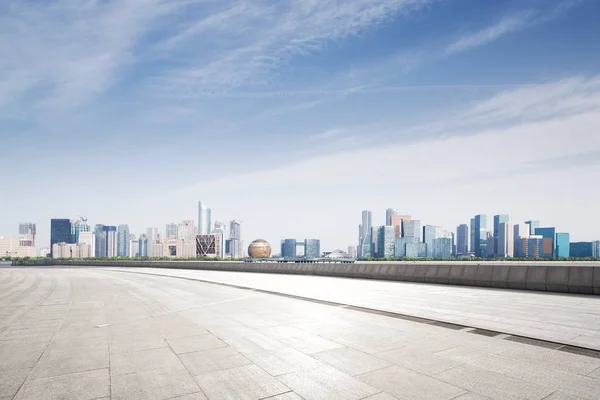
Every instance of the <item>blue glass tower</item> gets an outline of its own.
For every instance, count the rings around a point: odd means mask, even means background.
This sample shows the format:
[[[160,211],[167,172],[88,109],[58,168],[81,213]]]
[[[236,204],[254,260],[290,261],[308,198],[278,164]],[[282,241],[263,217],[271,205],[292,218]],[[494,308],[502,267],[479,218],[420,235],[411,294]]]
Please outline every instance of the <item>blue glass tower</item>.
[[[556,247],[555,256],[561,258],[566,258],[570,257],[570,237],[569,233],[556,233]]]
[[[71,229],[71,221],[68,219],[51,219],[51,224],[50,247],[50,253],[52,257],[52,248],[54,244],[59,243],[74,243],[72,234]]]

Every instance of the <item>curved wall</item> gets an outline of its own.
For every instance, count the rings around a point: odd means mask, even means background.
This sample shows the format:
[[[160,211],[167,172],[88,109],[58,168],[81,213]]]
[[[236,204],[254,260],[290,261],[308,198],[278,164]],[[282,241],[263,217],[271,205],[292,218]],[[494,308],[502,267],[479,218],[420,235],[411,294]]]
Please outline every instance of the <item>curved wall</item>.
[[[600,262],[486,262],[482,263],[470,262],[359,262],[353,264],[289,263],[252,263],[220,261],[216,262],[162,261],[141,261],[81,260],[75,261],[55,260],[53,265],[72,266],[128,267],[141,267],[207,270],[314,275],[366,279],[372,279],[472,286],[498,288],[589,294],[600,295]]]

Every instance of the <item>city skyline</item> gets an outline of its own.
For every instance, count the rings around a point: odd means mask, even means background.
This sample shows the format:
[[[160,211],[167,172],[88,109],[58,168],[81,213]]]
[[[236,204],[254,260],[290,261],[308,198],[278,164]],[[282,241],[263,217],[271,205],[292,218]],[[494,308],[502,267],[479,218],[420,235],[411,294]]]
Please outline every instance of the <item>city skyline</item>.
[[[0,5],[0,33],[8,44],[0,52],[0,114],[2,183],[9,189],[0,198],[0,233],[9,234],[21,221],[36,221],[39,243],[49,242],[49,218],[89,215],[91,221],[115,225],[127,224],[134,232],[196,217],[198,198],[214,210],[213,220],[243,219],[246,238],[263,238],[276,245],[281,237],[320,237],[324,247],[344,249],[357,241],[356,212],[365,208],[373,209],[373,221],[384,221],[386,208],[421,217],[421,222],[452,229],[477,214],[509,213],[514,221],[538,219],[571,233],[571,241],[593,240],[600,222],[597,206],[600,188],[595,182],[600,173],[600,44],[597,17],[600,13],[600,1],[518,0],[495,1],[459,0],[252,1],[82,1],[28,2],[10,0]],[[125,170],[135,170],[135,179],[123,179]]]
[[[410,257],[404,248],[395,253],[393,245],[384,256],[379,253],[378,246],[385,246],[387,234],[381,228],[390,228],[390,239],[408,237],[415,242],[425,243],[423,257],[434,257],[434,238],[451,238],[452,252],[465,255],[460,250],[463,246],[476,256],[517,257],[517,238],[538,235],[552,239],[552,245],[557,257],[569,257],[564,243],[597,242],[600,238],[590,238],[583,240],[572,240],[572,235],[549,224],[541,224],[539,220],[513,221],[509,214],[498,214],[494,215],[478,214],[470,219],[470,224],[458,224],[455,228],[446,229],[440,225],[424,224],[414,216],[403,214],[398,209],[386,208],[383,224],[373,220],[371,209],[360,211],[359,239],[353,243],[340,247],[321,246],[322,240],[318,238],[322,251],[345,250],[352,246],[360,249],[359,243],[366,245],[367,253],[358,252],[359,257],[372,257],[378,254],[383,257]],[[130,239],[143,237],[148,240],[146,245],[151,253],[151,245],[158,235],[166,241],[179,239],[182,235],[181,228],[186,229],[184,236],[190,237],[192,227],[199,235],[198,226],[206,223],[206,217],[211,215],[211,209],[199,200],[199,212],[197,220],[182,220],[178,223],[168,222],[163,232],[157,228],[147,228],[138,233],[129,230],[129,225],[125,224],[114,226],[94,224],[94,230],[98,239],[90,253],[102,256],[132,256]],[[52,253],[52,244],[64,242],[66,237],[72,243],[78,243],[79,232],[92,232],[87,216],[77,219],[51,219],[51,223],[56,221],[56,231],[50,239],[50,247],[36,240],[38,250],[46,248]],[[263,238],[244,238],[240,236],[240,220],[230,220],[228,224],[215,220],[210,229],[210,234],[220,233],[219,251],[224,255],[225,249],[231,246],[226,241],[231,241],[235,250],[244,242]],[[31,245],[30,236],[31,231],[35,231],[38,224],[31,222],[20,222],[17,229],[22,242]],[[280,238],[272,243],[282,242],[291,240],[295,242],[299,236]],[[369,225],[366,238],[362,236],[362,223]],[[231,255],[244,254],[245,249],[241,248],[239,253],[234,250],[229,250]],[[393,217],[399,218],[400,227],[395,226],[396,222]],[[562,251],[559,250],[558,241],[563,242]],[[473,241],[478,234],[480,238],[479,243]],[[111,239],[102,236],[111,233]],[[6,237],[15,235],[0,234]],[[92,244],[91,240],[82,242]],[[311,237],[319,238],[318,234]],[[480,243],[482,248],[478,249]]]

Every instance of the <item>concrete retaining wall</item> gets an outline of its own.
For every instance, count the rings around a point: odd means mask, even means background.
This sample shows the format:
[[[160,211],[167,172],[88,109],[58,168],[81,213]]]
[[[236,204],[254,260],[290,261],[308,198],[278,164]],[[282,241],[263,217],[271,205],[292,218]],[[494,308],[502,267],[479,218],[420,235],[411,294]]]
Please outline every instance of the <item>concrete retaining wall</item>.
[[[284,263],[252,263],[220,261],[216,262],[164,261],[118,261],[102,260],[76,261],[56,260],[54,265],[71,266],[127,267],[142,267],[250,272],[313,275],[366,279],[371,279],[487,287],[600,295],[600,263],[596,262],[420,262],[359,262],[350,264]]]

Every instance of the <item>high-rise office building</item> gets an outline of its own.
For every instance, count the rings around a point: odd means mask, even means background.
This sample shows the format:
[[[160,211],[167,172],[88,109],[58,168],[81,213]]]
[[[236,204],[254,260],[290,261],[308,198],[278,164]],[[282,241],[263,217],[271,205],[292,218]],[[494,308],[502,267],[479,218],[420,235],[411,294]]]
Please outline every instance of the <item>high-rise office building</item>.
[[[395,215],[399,215],[399,211],[396,209],[392,208],[388,208],[386,211],[386,226],[392,226],[392,217]]]
[[[210,234],[211,230],[211,210],[199,200],[198,205],[198,234],[203,235]]]
[[[395,231],[393,226],[389,225],[390,226],[383,226],[379,227],[377,235],[378,241],[377,252],[378,258],[383,258],[394,257]]]
[[[468,255],[469,228],[467,224],[462,224],[457,227],[457,246],[456,244],[457,249],[456,251],[457,255]]]
[[[473,252],[476,257],[486,257],[488,251],[487,248],[487,216],[479,214],[474,217],[474,245],[472,249]],[[481,250],[482,244],[486,247],[485,251]]]
[[[555,257],[564,258],[570,258],[570,233],[556,233],[556,252]]]
[[[599,258],[600,258],[600,241],[593,241],[592,244],[592,257]]]
[[[474,253],[475,249],[475,218],[471,218],[470,221],[470,234],[469,251],[472,253]]]
[[[167,223],[166,226],[165,233],[167,240],[172,239],[176,239],[177,237],[177,233],[178,225],[174,223]]]
[[[231,220],[229,224],[229,253],[232,258],[243,258],[243,251],[241,243],[241,222],[235,220]]]
[[[500,248],[498,241],[499,235],[499,226],[501,223],[505,223],[509,222],[509,216],[507,215],[500,214],[494,216],[493,235],[494,239],[493,243],[494,249],[494,255],[502,257],[504,257],[501,255],[502,251]],[[488,248],[488,252],[489,254],[489,250]]]
[[[305,239],[304,244],[304,256],[307,258],[317,258],[321,257],[320,240],[318,239]]]
[[[213,232],[212,233],[216,234],[218,237],[220,253],[219,252],[218,257],[223,258],[225,257],[225,251],[226,229],[226,225],[223,223],[219,221],[215,221],[214,226]]]
[[[441,233],[441,229],[439,226],[429,225],[425,225],[423,228],[423,241],[426,245],[426,251],[427,257],[433,257],[433,240],[439,237]]]
[[[375,227],[371,226],[371,231],[369,236],[371,240],[370,247],[370,251],[371,257],[378,257],[379,255],[379,251],[378,247],[379,241],[378,239],[379,227],[375,226]]]
[[[281,252],[281,256],[285,258],[292,258],[296,257],[297,249],[297,243],[296,239],[285,239],[282,241]]]
[[[593,249],[595,243],[591,242],[574,242],[570,244],[570,257],[581,258],[591,257],[595,257]]]
[[[117,239],[117,256],[122,257],[129,257],[129,239],[130,233],[128,225],[123,224],[118,226]]]
[[[71,227],[72,243],[79,243],[79,236],[81,232],[91,232],[91,227],[88,222],[86,217],[81,217],[77,220],[71,220]]]
[[[113,226],[103,226],[106,233],[106,257],[112,258],[118,256],[118,236],[117,227]]]
[[[432,239],[432,246],[431,257],[439,259],[448,259],[452,257],[452,239],[449,237],[440,237]]]
[[[100,224],[96,224],[94,229],[95,241],[94,251],[95,257],[106,257],[106,232],[104,229],[104,225]]]
[[[412,217],[408,215],[404,215],[396,214],[391,217],[391,226],[394,226],[395,238],[404,236],[403,229],[403,223],[404,221],[408,221],[412,219]]]
[[[543,237],[543,243],[541,252],[540,257],[547,258],[551,258],[555,257],[556,251],[556,229],[553,227],[547,227],[541,228],[539,227],[535,229],[535,235]]]
[[[138,256],[141,257],[148,257],[148,238],[146,234],[140,234],[138,240]]]
[[[402,237],[412,237],[416,238],[416,241],[420,241],[421,225],[420,220],[415,220],[409,219],[411,220],[402,220]],[[394,235],[396,233],[394,229]]]
[[[526,221],[525,223],[528,227],[528,236],[536,235],[536,229],[540,227],[540,222],[536,220],[529,220],[531,221]]]
[[[31,246],[31,247],[35,246],[36,230],[36,223],[26,222],[28,223],[19,223],[19,236],[21,237],[20,242],[20,246]]]
[[[358,254],[359,258],[365,258],[371,256],[371,244],[372,212],[367,210],[362,210],[362,222],[359,226],[359,233]]]
[[[147,228],[147,234],[146,232],[148,242],[149,244],[149,253],[151,244],[156,243],[157,242],[159,233],[158,232],[158,228],[154,227],[150,227],[152,228]]]
[[[497,232],[498,236],[494,239],[495,245],[495,256],[500,257],[514,257],[514,227],[512,223],[508,222],[500,222],[498,225]]]
[[[129,235],[128,252],[128,256],[132,258],[134,257],[138,257],[139,255],[139,241],[135,234],[131,234]]]
[[[68,219],[51,219],[51,230],[50,241],[51,257],[54,244],[59,243],[72,243],[71,226],[71,221]]]

